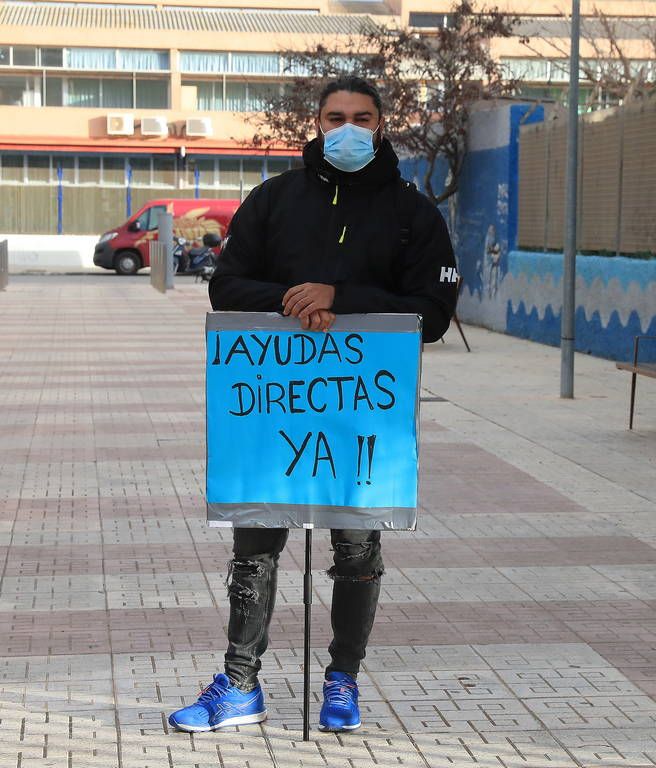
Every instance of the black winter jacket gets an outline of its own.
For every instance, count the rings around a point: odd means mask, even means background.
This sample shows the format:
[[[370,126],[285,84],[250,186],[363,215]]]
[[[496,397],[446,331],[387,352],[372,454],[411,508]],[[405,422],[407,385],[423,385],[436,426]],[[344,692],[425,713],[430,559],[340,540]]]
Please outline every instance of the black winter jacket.
[[[401,186],[397,157],[388,141],[384,139],[373,161],[362,170],[351,174],[339,171],[325,162],[319,142],[314,138],[304,149],[305,168],[292,170],[268,180],[251,191],[234,216],[209,289],[213,309],[245,311],[282,311],[282,297],[289,288],[308,281],[335,285],[335,297],[332,309],[336,314],[359,313],[416,313],[423,316],[423,339],[428,342],[439,339],[448,327],[456,302],[455,263],[449,235],[441,214],[424,195],[414,192],[417,198],[410,224],[408,245],[402,246],[400,204]]]

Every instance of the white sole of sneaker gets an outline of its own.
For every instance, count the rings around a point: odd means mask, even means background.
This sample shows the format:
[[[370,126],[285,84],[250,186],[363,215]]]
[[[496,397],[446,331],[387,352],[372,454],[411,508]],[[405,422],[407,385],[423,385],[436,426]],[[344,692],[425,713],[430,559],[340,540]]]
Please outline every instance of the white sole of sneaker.
[[[186,732],[209,732],[218,730],[225,727],[242,725],[255,724],[262,722],[267,718],[267,712],[265,709],[263,712],[230,718],[223,721],[215,726],[201,727],[192,726],[175,722],[175,727],[180,730]]]
[[[336,728],[320,725],[319,730],[323,732],[339,732],[355,730],[361,727],[361,722],[354,725],[343,726],[338,728]]]

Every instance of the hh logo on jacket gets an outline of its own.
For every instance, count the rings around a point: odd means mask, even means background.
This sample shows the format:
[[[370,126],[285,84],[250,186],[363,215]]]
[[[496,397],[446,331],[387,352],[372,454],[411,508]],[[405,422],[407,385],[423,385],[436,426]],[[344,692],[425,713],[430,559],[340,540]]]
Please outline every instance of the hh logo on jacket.
[[[455,268],[442,266],[440,275],[439,282],[444,283],[444,282],[455,283],[457,282],[459,276]]]

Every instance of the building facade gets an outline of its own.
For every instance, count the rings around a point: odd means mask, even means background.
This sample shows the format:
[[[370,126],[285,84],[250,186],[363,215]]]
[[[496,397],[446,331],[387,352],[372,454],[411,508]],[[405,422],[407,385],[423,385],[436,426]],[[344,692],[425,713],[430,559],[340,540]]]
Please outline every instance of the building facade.
[[[256,129],[252,121],[266,95],[289,80],[280,50],[344,41],[375,24],[410,25],[424,35],[449,22],[452,3],[438,0],[248,0],[236,8],[227,0],[123,0],[119,2],[16,2],[4,0],[0,10],[0,232],[98,233],[154,197],[238,197],[261,181],[298,163],[297,154],[282,146],[263,154],[248,142]],[[552,97],[567,79],[566,58],[554,53],[566,46],[569,28],[549,1],[507,2],[500,7],[523,18],[516,37],[493,42],[493,51],[512,74],[524,77],[523,96]],[[656,16],[656,2],[617,0],[596,3],[603,11],[631,20]],[[625,31],[632,58],[653,68],[652,56],[630,22]],[[593,14],[593,3],[583,1],[583,14]],[[520,41],[525,33],[535,42],[529,48]]]

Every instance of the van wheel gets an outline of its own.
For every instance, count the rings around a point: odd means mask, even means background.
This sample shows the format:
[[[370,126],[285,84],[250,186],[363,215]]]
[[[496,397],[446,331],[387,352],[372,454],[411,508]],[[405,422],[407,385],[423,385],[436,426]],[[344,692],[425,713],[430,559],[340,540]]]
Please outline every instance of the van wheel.
[[[141,260],[134,252],[128,251],[121,251],[116,255],[115,262],[115,270],[117,274],[126,276],[135,274],[141,267]]]

